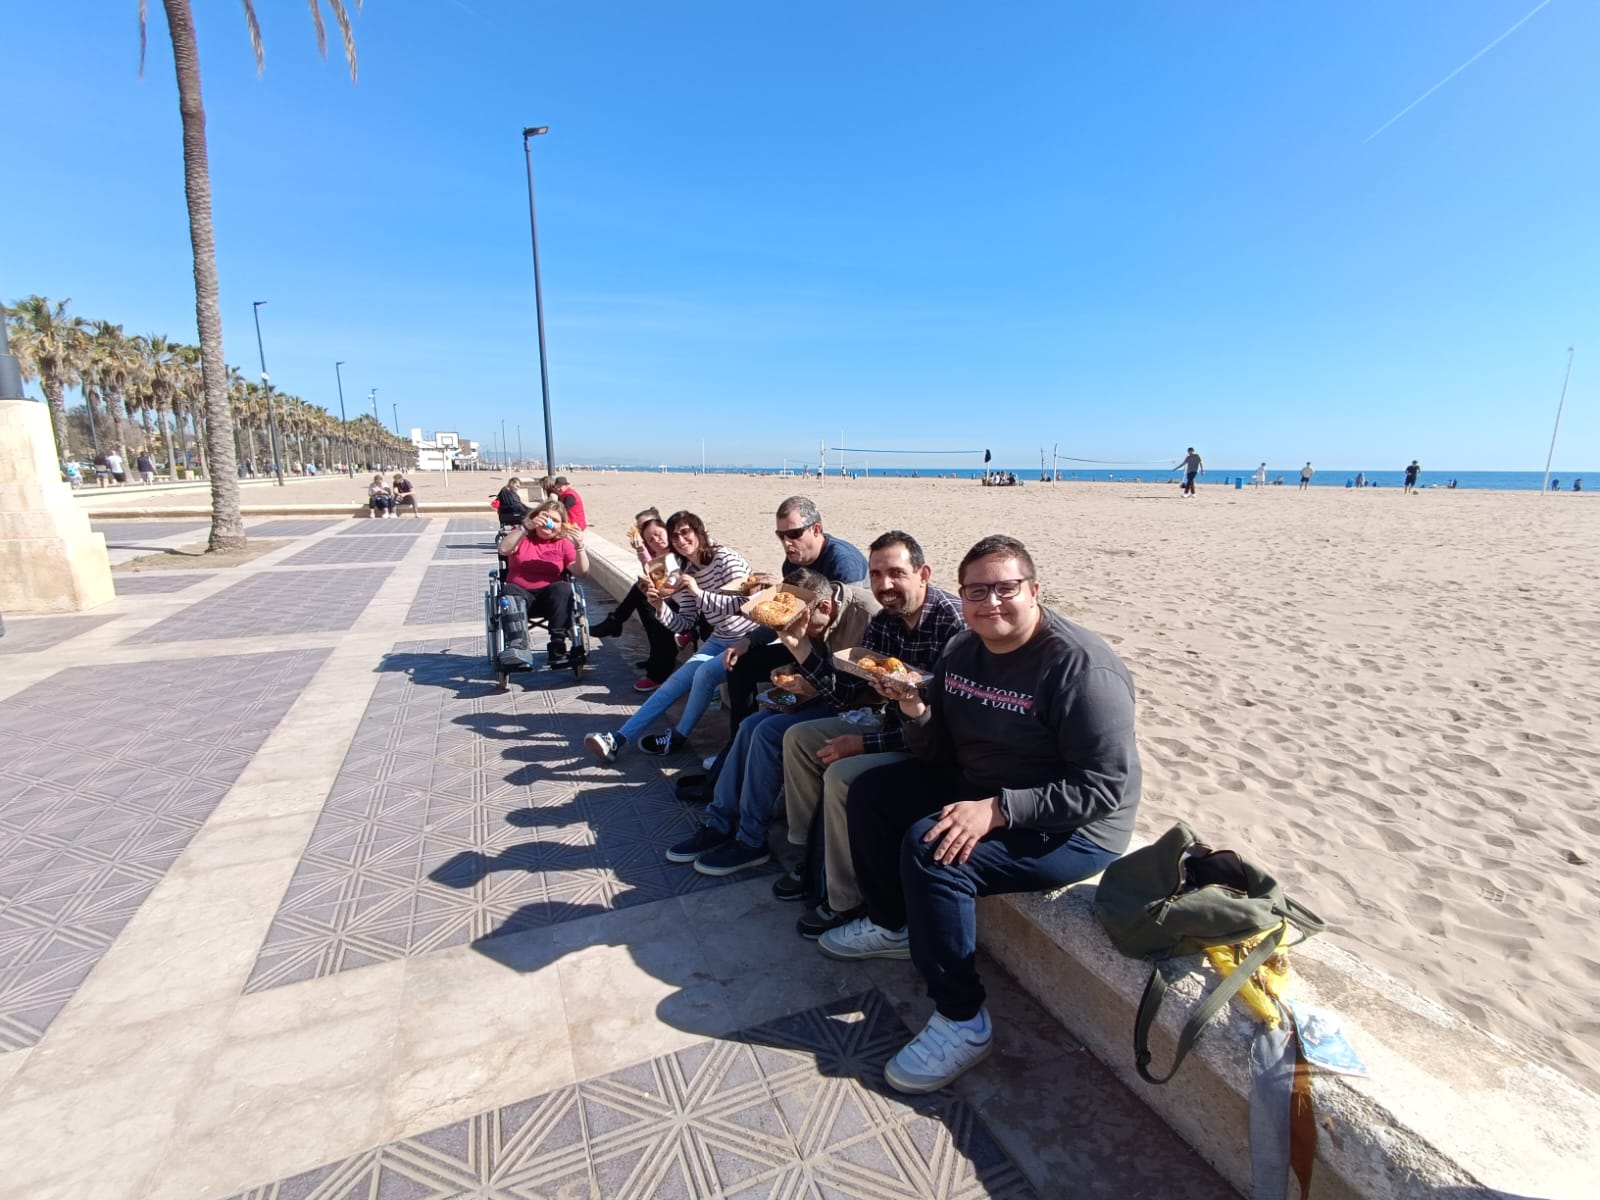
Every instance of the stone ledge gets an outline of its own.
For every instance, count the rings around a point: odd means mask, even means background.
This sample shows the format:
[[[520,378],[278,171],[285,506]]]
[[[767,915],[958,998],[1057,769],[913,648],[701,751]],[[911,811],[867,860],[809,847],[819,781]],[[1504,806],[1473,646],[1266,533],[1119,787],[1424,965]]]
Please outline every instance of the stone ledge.
[[[1600,1098],[1383,975],[1323,938],[1294,947],[1295,997],[1339,1011],[1354,1046],[1374,1074],[1368,1080],[1318,1073],[1313,1084],[1320,1140],[1311,1196],[1316,1200],[1409,1200],[1499,1196],[1570,1200],[1594,1195],[1593,1169],[1600,1140]],[[1033,996],[1243,1194],[1250,1194],[1248,1139],[1249,1045],[1257,1026],[1234,1005],[1211,1025],[1174,1079],[1160,1088],[1140,1080],[1133,1063],[1133,1021],[1149,968],[1117,953],[1092,912],[1093,880],[1053,893],[988,898],[979,904],[981,943]],[[1151,1043],[1157,1068],[1170,1062],[1178,1033],[1207,980],[1195,972],[1173,985]]]

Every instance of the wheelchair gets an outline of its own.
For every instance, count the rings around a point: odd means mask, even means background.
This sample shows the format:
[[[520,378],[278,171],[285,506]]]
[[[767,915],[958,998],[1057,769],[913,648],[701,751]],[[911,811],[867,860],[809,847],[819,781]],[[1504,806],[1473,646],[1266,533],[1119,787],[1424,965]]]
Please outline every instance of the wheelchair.
[[[486,655],[488,666],[495,676],[500,691],[509,690],[511,674],[541,670],[533,663],[510,669],[500,661],[500,654],[507,644],[501,618],[505,566],[503,562],[488,573],[490,583],[484,594],[484,610]],[[562,578],[572,586],[574,602],[574,617],[569,639],[569,659],[565,665],[551,669],[572,669],[576,681],[582,681],[594,645],[590,636],[585,596],[581,583],[568,571]],[[548,627],[548,621],[529,613],[526,618],[529,630]]]

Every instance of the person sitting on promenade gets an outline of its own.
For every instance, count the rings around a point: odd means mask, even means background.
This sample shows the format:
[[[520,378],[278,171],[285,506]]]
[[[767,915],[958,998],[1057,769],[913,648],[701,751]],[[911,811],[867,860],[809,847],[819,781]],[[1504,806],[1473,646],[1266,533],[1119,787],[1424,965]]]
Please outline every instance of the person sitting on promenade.
[[[582,532],[564,525],[565,509],[557,502],[548,502],[527,513],[521,523],[501,536],[496,549],[506,564],[503,591],[512,603],[505,619],[506,646],[500,655],[502,666],[530,665],[528,615],[545,619],[548,630],[548,664],[553,668],[571,664],[567,645],[576,617],[574,592],[566,573],[578,576],[587,575],[590,566]]]
[[[374,475],[368,490],[369,496],[368,505],[372,516],[384,518],[394,518],[394,498],[381,473]]]
[[[568,512],[568,522],[582,529],[586,529],[587,525],[585,510],[581,499],[565,476],[544,476],[539,483],[545,495],[562,503]]]
[[[671,546],[682,565],[677,577],[639,581],[659,621],[676,632],[690,632],[702,615],[710,624],[713,634],[658,687],[616,733],[598,732],[587,734],[584,745],[602,762],[613,763],[628,742],[643,733],[678,700],[687,697],[679,721],[665,732],[640,739],[640,749],[657,756],[686,750],[688,736],[708,707],[713,694],[726,677],[723,652],[756,626],[739,611],[746,597],[729,589],[751,573],[747,561],[736,552],[712,542],[701,519],[693,513],[679,510],[666,521]]]
[[[634,690],[641,693],[652,692],[669,677],[676,665],[679,645],[676,635],[665,625],[654,617],[651,603],[641,583],[636,582],[617,606],[601,621],[590,628],[591,636],[601,639],[620,638],[628,618],[636,613],[645,632],[649,649],[648,657],[639,665],[645,674],[634,684]],[[669,541],[666,526],[653,508],[637,514],[634,534],[636,551],[643,569],[655,561],[667,557],[669,570],[678,569],[677,559],[670,558]]]
[[[408,506],[412,509],[414,515],[420,517],[420,508],[414,486],[406,475],[396,472],[393,477],[391,491],[394,497],[396,510]]]
[[[703,826],[690,838],[672,847],[665,856],[670,863],[692,863],[699,873],[714,876],[728,875],[770,861],[768,833],[783,784],[783,738],[790,726],[836,714],[842,695],[855,702],[864,685],[824,695],[797,672],[796,663],[810,656],[814,644],[826,654],[859,646],[878,604],[869,594],[804,567],[788,577],[790,582],[816,594],[817,598],[783,635],[781,644],[790,657],[786,667],[772,670],[774,686],[798,698],[794,708],[756,710],[740,725],[716,784]],[[727,652],[728,659],[737,660],[737,646]]]
[[[844,810],[851,782],[865,771],[908,757],[896,707],[881,716],[852,713],[797,725],[784,738],[784,778],[789,841],[805,847],[813,820],[824,820],[821,836],[827,896],[796,921],[800,936],[814,939],[826,930],[857,917],[861,901],[851,860]],[[889,531],[876,538],[869,549],[871,590],[882,609],[870,622],[860,645],[879,658],[895,657],[914,668],[930,671],[949,640],[966,627],[957,597],[929,585],[931,569],[917,540],[903,531]],[[799,671],[819,693],[841,696],[832,656],[814,649],[800,661]],[[804,861],[774,885],[774,894],[785,900],[805,899],[808,868]]]
[[[865,556],[850,542],[825,532],[820,511],[812,499],[799,495],[787,498],[777,508],[775,532],[784,554],[779,577],[763,574],[754,577],[765,583],[794,582],[798,573],[807,569],[821,575],[825,580],[865,588],[868,583],[868,565]],[[756,687],[772,670],[790,663],[789,651],[777,641],[777,633],[759,626],[739,649],[738,661],[730,666],[728,678],[730,735],[736,735],[742,721],[753,711]]]
[[[522,480],[513,475],[495,497],[495,505],[502,529],[507,527],[520,525],[529,510],[521,494]]]
[[[990,895],[1051,889],[1094,876],[1128,847],[1142,788],[1134,725],[1135,687],[1123,662],[1100,636],[1039,605],[1034,563],[1020,540],[995,534],[973,545],[959,566],[959,591],[969,630],[952,639],[923,694],[888,680],[874,686],[896,697],[908,746],[916,757],[865,773],[852,785],[848,809],[849,839],[867,913],[822,935],[818,947],[832,958],[911,958],[936,1006],[925,1028],[885,1066],[886,1081],[899,1092],[920,1093],[940,1089],[989,1054],[993,1034],[976,965],[975,899]]]

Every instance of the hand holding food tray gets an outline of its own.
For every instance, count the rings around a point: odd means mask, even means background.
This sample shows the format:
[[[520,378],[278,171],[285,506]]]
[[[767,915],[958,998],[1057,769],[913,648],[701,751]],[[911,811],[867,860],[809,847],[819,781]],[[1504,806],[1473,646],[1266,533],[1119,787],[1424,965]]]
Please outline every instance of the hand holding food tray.
[[[791,625],[806,613],[816,598],[813,592],[793,585],[783,584],[777,587],[764,589],[751,596],[741,608],[741,612],[751,620],[768,628],[781,631]]]
[[[897,658],[859,647],[836,651],[833,657],[836,668],[894,691],[909,695],[929,681],[932,676],[906,664]]]
[[[758,573],[747,576],[742,579],[732,581],[719,590],[725,593],[750,597],[763,590],[772,586],[772,578],[764,574]]]

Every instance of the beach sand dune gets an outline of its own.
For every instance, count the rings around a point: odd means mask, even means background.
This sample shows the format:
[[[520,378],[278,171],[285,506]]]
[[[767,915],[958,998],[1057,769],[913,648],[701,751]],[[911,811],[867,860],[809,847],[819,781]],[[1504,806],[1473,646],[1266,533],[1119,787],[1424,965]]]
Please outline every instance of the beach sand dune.
[[[781,557],[771,519],[779,499],[798,490],[816,498],[828,528],[861,546],[893,526],[915,534],[947,588],[962,554],[984,533],[1017,535],[1036,557],[1047,603],[1111,640],[1136,676],[1146,784],[1140,831],[1152,837],[1180,816],[1216,844],[1234,846],[1277,868],[1294,894],[1326,917],[1345,947],[1591,1088],[1600,1088],[1600,954],[1586,940],[1600,914],[1600,543],[1600,506],[1588,498],[1521,493],[1204,487],[1193,501],[1164,484],[1063,484],[987,490],[974,481],[889,479],[842,480],[600,473],[574,476],[598,532],[619,543],[638,507],[691,508],[758,568],[775,569]]]

